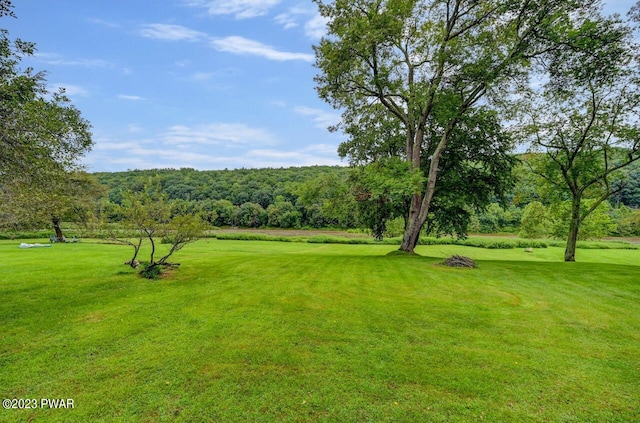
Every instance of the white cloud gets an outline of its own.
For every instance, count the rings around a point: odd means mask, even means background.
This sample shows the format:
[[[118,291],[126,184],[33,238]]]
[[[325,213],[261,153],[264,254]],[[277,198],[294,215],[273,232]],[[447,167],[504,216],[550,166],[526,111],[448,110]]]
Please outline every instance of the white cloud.
[[[130,142],[112,142],[107,138],[93,139],[96,143],[93,149],[95,151],[112,151],[131,150],[139,148],[140,143]]]
[[[232,123],[214,123],[205,125],[198,125],[194,127],[180,126],[182,125],[170,127],[163,137],[165,144],[172,144],[183,145],[194,144],[217,145],[233,146],[242,145],[272,145],[276,144],[276,139],[268,130],[260,128],[253,128],[244,124]]]
[[[89,96],[90,92],[83,87],[78,85],[62,83],[54,83],[49,87],[49,91],[53,92],[57,92],[61,89],[63,90],[65,95],[69,97],[84,97]]]
[[[189,167],[202,170],[228,168],[254,168],[323,165],[339,165],[343,164],[336,154],[337,145],[319,144],[297,148],[281,146],[269,131],[238,123],[213,123],[202,125],[189,126],[181,125],[174,126],[149,138],[131,135],[132,140],[122,141],[122,134],[115,137],[95,136],[96,145],[86,158],[85,162],[94,171],[115,171],[129,169],[173,168]]]
[[[279,4],[282,0],[214,0],[212,1],[200,0],[185,1],[187,5],[205,8],[210,15],[234,15],[236,19],[244,19],[262,16],[268,13],[270,9]]]
[[[284,29],[289,29],[294,28],[299,26],[299,23],[297,21],[295,16],[291,13],[283,13],[278,15],[277,15],[274,19],[276,23],[280,24]]]
[[[117,96],[120,99],[134,101],[139,101],[144,100],[144,98],[139,96],[133,95],[127,95],[121,94]]]
[[[307,37],[316,40],[321,38],[326,32],[326,25],[328,20],[320,15],[317,10],[301,7],[293,7],[286,12],[278,15],[274,18],[275,22],[283,27],[285,30],[298,27],[301,25],[301,21],[306,20],[304,24],[304,32]]]
[[[309,153],[326,155],[331,156],[336,156],[338,149],[338,145],[320,144],[315,144],[317,145],[312,145],[306,148],[304,151]]]
[[[97,18],[88,18],[87,21],[91,23],[97,24],[105,26],[109,28],[118,28],[121,26],[118,24],[114,23]]]
[[[89,59],[85,58],[75,59],[69,59],[57,53],[41,53],[37,52],[33,55],[36,59],[50,65],[69,66],[78,66],[90,68],[114,68],[113,64],[107,61],[100,59]]]
[[[311,108],[303,106],[293,108],[295,112],[301,115],[311,117],[314,121],[317,127],[325,129],[340,122],[340,115],[337,113],[328,112],[318,109]]]
[[[304,28],[306,36],[312,39],[320,39],[325,35],[326,31],[326,27],[328,20],[317,12],[315,16],[305,23]]]
[[[149,38],[174,41],[202,41],[210,38],[208,34],[190,29],[181,25],[163,24],[146,24],[148,25],[143,25],[139,32],[143,36]]]
[[[273,167],[305,166],[322,165],[339,165],[343,164],[336,154],[337,147],[333,147],[331,150],[327,148],[320,152],[309,148],[305,149],[288,151],[268,149],[257,149],[249,151],[242,159],[242,163],[247,163],[243,166],[256,168]]]
[[[203,32],[196,31],[179,25],[159,24],[147,24],[138,32],[144,37],[164,40],[177,41],[208,41],[212,47],[220,51],[236,54],[250,55],[262,57],[270,60],[283,61],[290,61],[297,60],[309,62],[314,62],[314,55],[306,53],[301,53],[281,51],[271,46],[239,36],[229,36],[221,38],[214,38]]]
[[[240,36],[230,36],[222,38],[211,40],[211,45],[218,50],[231,53],[238,54],[252,55],[266,58],[270,60],[283,61],[299,60],[309,62],[313,62],[315,57],[311,54],[279,51],[272,47],[253,40],[248,39]]]
[[[121,152],[111,151],[93,151],[87,156],[86,161],[90,169],[97,171],[114,171],[128,169],[175,168],[192,168],[204,170],[227,168],[273,168],[297,166],[330,165],[332,166],[345,164],[337,156],[335,147],[319,152],[306,149],[287,151],[268,149],[259,149],[251,150],[235,155],[228,155],[194,152],[176,148],[162,149],[147,147],[139,147],[135,148],[123,148]],[[148,158],[153,157],[153,162]]]

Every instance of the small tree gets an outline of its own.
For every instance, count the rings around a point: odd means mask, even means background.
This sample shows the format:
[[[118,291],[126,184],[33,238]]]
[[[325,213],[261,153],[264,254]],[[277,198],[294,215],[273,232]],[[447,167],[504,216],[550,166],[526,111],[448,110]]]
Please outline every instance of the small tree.
[[[527,205],[524,209],[521,221],[521,225],[519,235],[522,238],[535,239],[545,237],[549,231],[549,221],[546,209],[542,203],[538,201],[533,201]]]
[[[148,241],[151,249],[149,259],[140,272],[143,277],[154,278],[161,276],[163,267],[175,267],[181,264],[169,262],[169,258],[186,245],[201,238],[208,225],[199,215],[180,215],[170,218],[170,206],[167,202],[165,196],[148,184],[143,191],[126,195],[123,204],[123,217],[121,229],[111,228],[109,232],[112,240],[133,247],[133,255],[125,264],[137,269],[141,264],[138,260],[139,253],[144,242]],[[163,238],[169,240],[169,251],[157,260],[156,256],[158,238]]]
[[[161,267],[177,267],[181,263],[171,262],[168,261],[171,256],[188,244],[196,241],[201,238],[208,225],[199,215],[183,215],[172,218],[168,223],[164,229],[165,234],[164,237],[169,240],[170,247],[168,252],[157,260],[154,260],[155,245],[153,238],[149,237],[148,238],[152,246],[152,252],[150,262],[141,270],[141,275],[147,278],[153,279],[161,275]]]
[[[577,239],[578,240],[597,239],[611,235],[616,231],[617,227],[614,221],[610,215],[610,206],[608,202],[600,202],[596,199],[585,199],[581,201],[581,208],[580,213],[586,217],[581,221]],[[565,201],[558,203],[552,204],[549,209],[550,221],[550,234],[559,239],[566,237],[567,232],[571,225],[573,213],[573,201]],[[593,206],[597,203],[596,207]]]

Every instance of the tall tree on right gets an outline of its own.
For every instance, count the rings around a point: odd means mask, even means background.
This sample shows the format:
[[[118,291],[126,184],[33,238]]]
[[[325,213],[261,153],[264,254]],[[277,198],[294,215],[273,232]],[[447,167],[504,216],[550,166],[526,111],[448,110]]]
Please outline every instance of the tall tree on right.
[[[409,164],[410,172],[422,172],[425,183],[412,195],[401,250],[413,253],[422,228],[432,212],[443,159],[446,155],[457,156],[465,150],[465,143],[455,143],[456,134],[476,111],[508,99],[510,88],[527,85],[527,75],[536,58],[551,51],[564,49],[571,34],[582,33],[580,14],[597,13],[596,0],[336,0],[328,2],[314,0],[319,6],[320,12],[328,21],[327,34],[315,48],[316,65],[320,72],[316,79],[319,96],[343,113],[339,128],[352,137],[359,132],[353,129],[373,122],[367,117],[385,115],[378,122],[394,121],[404,140],[399,156]],[[494,142],[488,136],[482,150],[492,151]],[[485,193],[494,190],[489,185]],[[464,182],[456,188],[465,188]]]
[[[564,261],[575,262],[576,247],[581,225],[602,203],[625,187],[621,169],[640,159],[640,77],[638,57],[638,45],[634,42],[632,28],[616,16],[611,18],[585,18],[583,34],[576,34],[568,40],[569,49],[549,52],[538,59],[542,84],[537,88],[533,88],[523,97],[525,123],[523,127],[530,143],[530,150],[536,154],[530,155],[527,161],[532,171],[541,177],[558,201],[570,201],[571,207]]]

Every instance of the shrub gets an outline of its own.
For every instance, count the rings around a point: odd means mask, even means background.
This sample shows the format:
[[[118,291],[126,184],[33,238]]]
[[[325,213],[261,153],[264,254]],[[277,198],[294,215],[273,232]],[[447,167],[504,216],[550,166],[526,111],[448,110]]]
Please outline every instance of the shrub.
[[[40,231],[14,231],[0,232],[0,239],[4,240],[23,239],[36,239],[43,238],[48,239],[49,235],[51,235],[51,231],[42,230]]]
[[[537,201],[533,201],[527,205],[524,209],[521,221],[519,236],[523,238],[533,239],[534,238],[541,238],[547,235],[549,224],[549,220],[547,216],[547,211],[543,204]]]
[[[144,265],[143,263],[143,268],[140,272],[141,276],[147,279],[154,279],[152,280],[159,279],[162,275],[162,271],[161,266],[155,265],[150,265],[149,263],[145,263]]]

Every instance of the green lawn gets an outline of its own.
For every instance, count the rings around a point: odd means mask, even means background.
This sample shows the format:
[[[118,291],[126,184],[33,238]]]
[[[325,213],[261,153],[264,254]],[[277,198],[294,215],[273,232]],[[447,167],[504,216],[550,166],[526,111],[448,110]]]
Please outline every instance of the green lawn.
[[[422,256],[385,256],[398,247],[370,245],[333,245],[244,241],[202,240],[175,255],[183,267],[166,280],[143,281],[123,264],[130,252],[125,247],[87,242],[20,251],[17,241],[0,241],[0,324],[0,397],[4,398],[73,398],[75,409],[0,410],[0,421],[7,422],[276,422],[506,422],[640,422],[640,250],[578,250],[577,263],[562,263],[563,249],[489,250],[455,246],[422,246],[416,250]],[[455,252],[478,260],[478,269],[450,269],[436,263]]]

